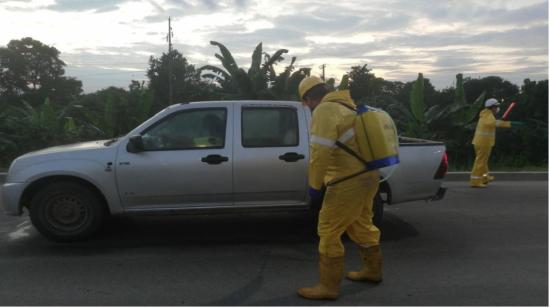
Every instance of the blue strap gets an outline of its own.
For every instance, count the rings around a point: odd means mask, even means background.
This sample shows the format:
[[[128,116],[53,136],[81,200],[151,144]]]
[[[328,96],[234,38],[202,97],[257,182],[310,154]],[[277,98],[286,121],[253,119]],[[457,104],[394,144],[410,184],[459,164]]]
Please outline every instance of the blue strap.
[[[396,154],[396,156],[393,156],[368,162],[366,165],[367,170],[368,169],[378,169],[389,166],[394,165],[399,163],[399,158]]]

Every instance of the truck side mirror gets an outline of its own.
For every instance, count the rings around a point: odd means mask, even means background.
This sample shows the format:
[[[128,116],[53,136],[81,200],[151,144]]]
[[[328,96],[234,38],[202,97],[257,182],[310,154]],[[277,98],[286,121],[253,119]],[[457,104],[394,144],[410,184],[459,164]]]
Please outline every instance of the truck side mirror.
[[[129,141],[126,148],[128,152],[133,153],[138,153],[144,151],[144,146],[143,142],[142,137],[141,135],[134,135],[129,138]]]

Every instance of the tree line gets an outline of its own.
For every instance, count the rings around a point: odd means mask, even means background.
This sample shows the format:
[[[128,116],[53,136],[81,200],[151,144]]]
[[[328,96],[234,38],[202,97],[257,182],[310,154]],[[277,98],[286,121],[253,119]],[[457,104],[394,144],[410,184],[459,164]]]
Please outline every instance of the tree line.
[[[297,100],[298,83],[311,72],[311,68],[299,68],[295,66],[296,57],[285,58],[289,50],[281,49],[271,54],[265,52],[261,43],[252,51],[250,68],[239,67],[228,49],[219,42],[210,42],[220,50],[214,55],[222,66],[209,65],[198,67],[192,64],[177,50],[148,58],[147,82],[131,81],[127,89],[111,87],[83,95],[81,80],[65,76],[64,64],[57,49],[30,38],[10,41],[6,47],[0,47],[0,167],[7,167],[14,158],[27,152],[51,146],[89,140],[106,139],[123,135],[151,116],[169,105],[169,64],[172,64],[173,102],[181,103],[204,100],[249,99],[276,100]],[[502,110],[514,101],[519,104],[511,114],[510,120],[526,121],[527,125],[518,129],[499,131],[491,162],[509,170],[529,167],[548,168],[548,80],[536,81],[525,79],[522,85],[518,86],[497,76],[478,78],[464,78],[462,74],[457,74],[454,86],[438,90],[420,72],[417,79],[409,82],[389,81],[376,76],[366,64],[351,67],[338,84],[332,78],[325,81],[330,88],[349,89],[355,101],[384,109],[389,112],[396,122],[400,135],[442,141],[446,144],[451,167],[455,169],[469,169],[473,159],[473,151],[470,144],[479,113],[486,98],[493,97],[503,101]]]

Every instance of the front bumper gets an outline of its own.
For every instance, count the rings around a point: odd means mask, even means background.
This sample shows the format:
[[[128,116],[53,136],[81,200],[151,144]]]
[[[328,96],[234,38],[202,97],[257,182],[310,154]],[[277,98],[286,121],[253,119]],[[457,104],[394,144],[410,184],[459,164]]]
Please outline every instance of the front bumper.
[[[1,186],[0,197],[0,202],[2,202],[4,208],[7,215],[18,216],[22,214],[22,207],[20,204],[21,197],[26,186],[26,183],[6,183]]]

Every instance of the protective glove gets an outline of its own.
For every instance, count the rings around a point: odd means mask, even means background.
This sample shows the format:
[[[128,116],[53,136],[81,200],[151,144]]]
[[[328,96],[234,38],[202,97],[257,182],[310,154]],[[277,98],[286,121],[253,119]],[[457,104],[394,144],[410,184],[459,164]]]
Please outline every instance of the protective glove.
[[[311,199],[314,200],[318,200],[322,199],[324,195],[324,191],[320,190],[317,190],[311,187],[308,189],[308,193]]]
[[[514,127],[518,127],[525,126],[526,124],[525,122],[517,121],[511,121],[511,126]]]

